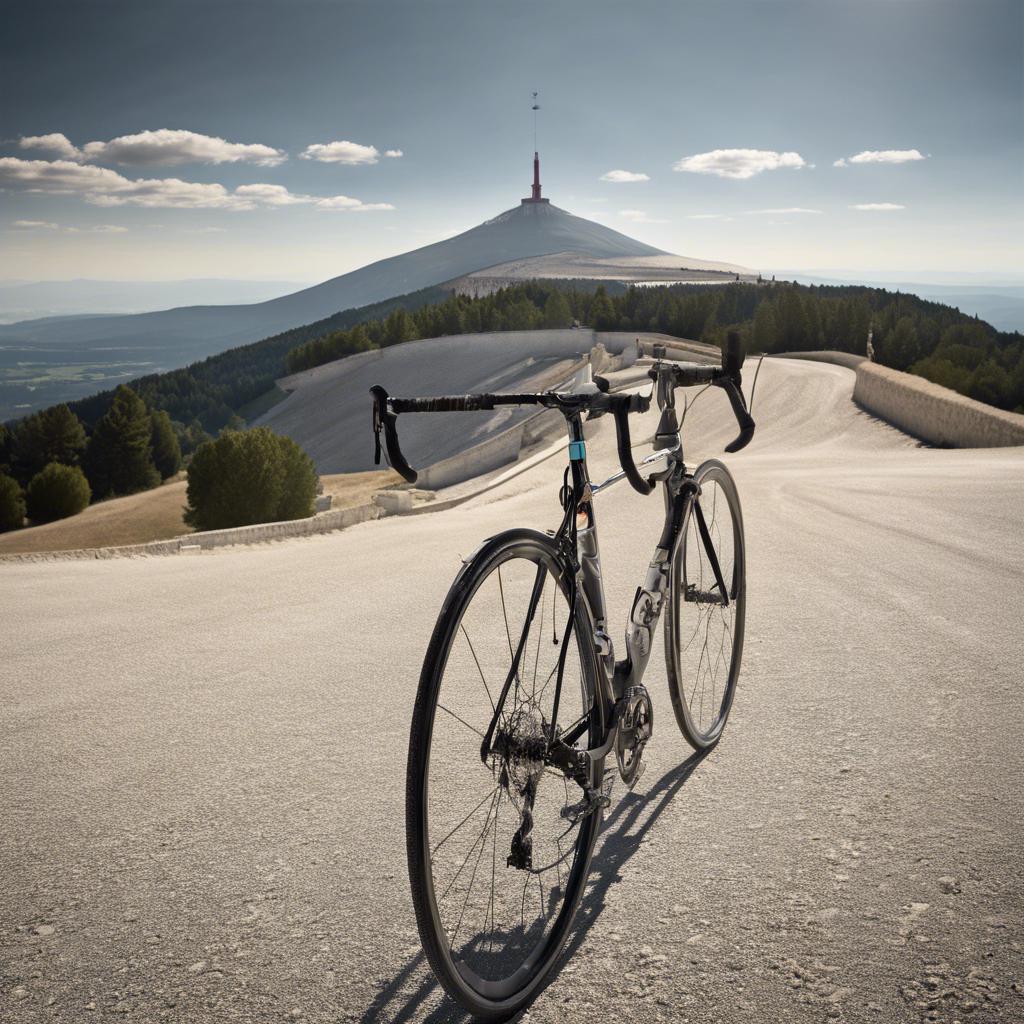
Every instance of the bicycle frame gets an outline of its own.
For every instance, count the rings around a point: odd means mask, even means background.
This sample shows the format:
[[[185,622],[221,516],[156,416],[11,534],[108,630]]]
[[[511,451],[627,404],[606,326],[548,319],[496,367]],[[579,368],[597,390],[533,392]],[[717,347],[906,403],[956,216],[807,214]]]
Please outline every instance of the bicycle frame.
[[[643,584],[637,588],[629,614],[625,637],[626,657],[616,662],[613,643],[607,631],[607,614],[593,497],[627,477],[624,470],[595,485],[589,478],[581,413],[566,411],[572,487],[563,522],[555,536],[562,551],[566,574],[571,574],[570,613],[562,648],[563,660],[568,647],[574,601],[582,595],[593,627],[592,639],[598,654],[600,698],[606,702],[608,727],[600,743],[581,752],[572,746],[584,730],[571,730],[563,735],[556,730],[562,669],[558,673],[546,761],[580,783],[590,801],[598,799],[599,780],[595,777],[594,764],[608,754],[615,739],[625,698],[633,687],[640,687],[652,650],[653,634],[664,609],[672,563],[676,557],[687,512],[692,502],[698,529],[723,601],[728,604],[731,594],[724,584],[717,556],[698,503],[699,487],[686,469],[671,387],[658,390],[662,415],[654,440],[656,450],[639,463],[644,467],[665,459],[665,467],[648,479],[662,483],[665,517],[660,537],[652,555]],[[481,759],[486,763],[491,752],[494,733],[509,689],[517,676],[521,657],[543,585],[544,571],[539,571],[527,612],[525,627],[481,747]]]
[[[650,560],[646,576],[634,597],[627,621],[625,638],[626,658],[615,661],[613,643],[607,631],[607,609],[603,583],[594,498],[626,477],[621,470],[598,484],[590,482],[584,447],[573,449],[572,440],[582,440],[581,425],[570,422],[570,452],[580,451],[583,457],[571,460],[574,493],[581,495],[577,507],[577,556],[580,570],[579,585],[594,624],[594,641],[604,670],[607,698],[613,705],[631,687],[641,685],[651,652],[653,635],[664,607],[671,565],[676,555],[687,510],[699,490],[686,468],[673,406],[666,405],[655,439],[655,451],[639,462],[641,468],[665,459],[666,466],[653,477],[662,484],[665,517],[661,534]],[[705,538],[705,544],[717,578],[721,575],[710,538]]]

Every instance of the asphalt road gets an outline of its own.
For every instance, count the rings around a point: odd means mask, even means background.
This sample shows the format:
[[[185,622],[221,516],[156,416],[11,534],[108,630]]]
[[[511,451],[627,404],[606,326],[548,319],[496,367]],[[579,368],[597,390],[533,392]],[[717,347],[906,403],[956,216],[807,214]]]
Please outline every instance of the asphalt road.
[[[1023,1019],[1021,622],[1024,617],[1024,450],[928,451],[851,406],[852,372],[825,364],[766,363],[753,409],[761,427],[748,452],[729,458],[744,500],[749,564],[747,636],[740,689],[722,744],[700,762],[690,757],[671,715],[659,645],[647,676],[657,711],[646,774],[632,795],[617,789],[566,961],[528,1013],[529,1021],[1019,1021]],[[342,533],[189,557],[13,565],[0,567],[0,619],[4,626],[0,713],[0,1015],[2,1021],[448,1021],[461,1017],[435,986],[418,948],[405,871],[403,793],[407,733],[419,665],[436,612],[460,558],[506,524],[556,525],[557,459],[467,505],[444,513],[365,524]],[[620,488],[601,496],[598,510],[610,604],[621,621],[653,547],[661,503]],[[732,430],[723,396],[709,392],[686,419],[693,454],[717,452]],[[590,444],[594,476],[615,467],[607,433]]]

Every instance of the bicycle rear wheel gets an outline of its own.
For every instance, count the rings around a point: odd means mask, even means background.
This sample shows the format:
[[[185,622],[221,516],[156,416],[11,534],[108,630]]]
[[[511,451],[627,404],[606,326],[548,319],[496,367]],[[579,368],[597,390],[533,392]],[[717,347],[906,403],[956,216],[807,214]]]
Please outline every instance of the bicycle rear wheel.
[[[407,847],[412,894],[421,940],[432,968],[447,992],[478,1018],[497,1020],[513,1015],[536,995],[562,948],[583,890],[600,824],[600,811],[566,813],[584,797],[581,788],[542,760],[552,720],[559,654],[567,645],[557,721],[564,734],[575,726],[577,749],[595,746],[603,735],[604,715],[588,613],[582,600],[577,601],[569,631],[571,573],[564,572],[556,548],[548,536],[519,529],[493,538],[465,565],[449,591],[427,651],[413,716],[407,778]],[[485,759],[481,751],[497,706],[495,728]],[[525,631],[518,671],[511,672]],[[593,773],[599,783],[604,765],[598,764]],[[509,686],[504,704],[500,695],[507,679]]]
[[[680,543],[671,567],[665,623],[665,643],[669,688],[678,725],[689,743],[700,751],[713,746],[720,738],[733,702],[742,656],[746,602],[744,530],[738,492],[726,466],[714,459],[699,465],[693,476],[701,490],[686,514]]]

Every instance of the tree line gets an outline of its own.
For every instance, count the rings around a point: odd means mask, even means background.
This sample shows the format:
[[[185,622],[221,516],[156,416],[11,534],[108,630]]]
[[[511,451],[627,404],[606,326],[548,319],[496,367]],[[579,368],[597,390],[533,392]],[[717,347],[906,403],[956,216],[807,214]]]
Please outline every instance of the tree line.
[[[718,344],[730,328],[740,330],[750,351],[780,352],[827,348],[862,354],[871,330],[878,362],[912,372],[975,398],[1012,411],[1024,409],[1024,341],[1020,333],[1003,333],[956,309],[907,294],[859,286],[805,286],[781,282],[631,287],[609,282],[526,282],[482,297],[453,295],[440,288],[430,288],[365,307],[343,311],[332,316],[208,358],[185,368],[135,379],[129,386],[149,409],[167,412],[181,451],[187,455],[212,434],[243,425],[260,400],[272,395],[276,378],[358,352],[446,334],[567,327],[576,322],[607,331],[652,331]],[[106,391],[71,404],[69,408],[90,432],[111,407],[117,392]]]
[[[115,392],[108,408],[89,433],[77,415],[65,404],[53,406],[25,417],[10,430],[0,424],[0,531],[21,527],[26,516],[36,525],[80,513],[91,501],[134,493],[154,487],[177,473],[183,464],[180,446],[167,411],[151,408],[129,387],[123,384]]]
[[[465,333],[567,327],[582,322],[600,331],[651,331],[720,345],[730,329],[739,330],[748,350],[768,353],[830,349],[864,355],[870,331],[876,360],[895,369],[913,372],[966,395],[1004,409],[1024,411],[1024,339],[1019,332],[1005,333],[956,309],[908,294],[860,286],[809,286],[774,282],[633,287],[599,285],[592,289],[552,282],[532,282],[509,287],[484,297],[455,296],[411,311],[398,307],[382,318],[368,320],[346,329],[336,329],[301,344],[286,354],[287,372],[297,372],[356,353],[425,338]]]

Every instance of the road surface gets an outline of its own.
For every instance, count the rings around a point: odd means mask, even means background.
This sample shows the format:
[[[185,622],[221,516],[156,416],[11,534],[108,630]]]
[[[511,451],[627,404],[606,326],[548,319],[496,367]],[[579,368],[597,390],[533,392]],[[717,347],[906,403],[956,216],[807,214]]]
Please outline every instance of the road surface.
[[[657,707],[647,772],[634,794],[617,789],[566,961],[527,1014],[528,1021],[1018,1021],[1024,1018],[1022,935],[1022,778],[1021,623],[1024,618],[1024,450],[929,451],[851,405],[852,371],[824,364],[766,362],[753,406],[760,430],[747,452],[729,458],[745,505],[749,566],[747,635],[740,689],[722,744],[700,762],[690,756],[672,718],[659,646],[646,677]],[[2,1021],[459,1021],[431,978],[418,946],[405,873],[403,795],[407,733],[420,660],[448,581],[479,540],[509,524],[556,525],[557,458],[466,505],[444,513],[368,523],[342,533],[186,557],[0,566],[4,650],[0,702],[0,1009]],[[661,505],[622,487],[600,497],[598,509],[610,606],[622,620],[653,547]],[[686,419],[692,456],[717,452],[735,429],[718,392],[704,395]],[[594,476],[615,468],[608,429],[601,420],[591,451]]]

